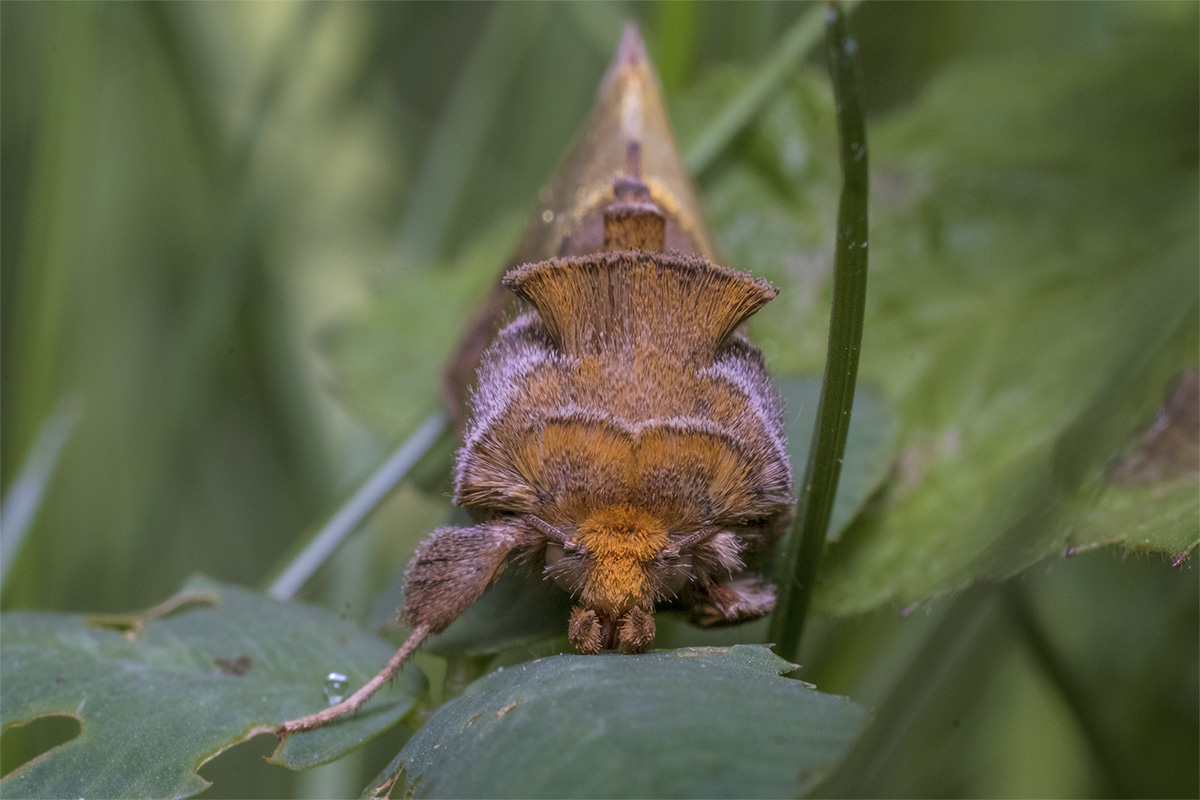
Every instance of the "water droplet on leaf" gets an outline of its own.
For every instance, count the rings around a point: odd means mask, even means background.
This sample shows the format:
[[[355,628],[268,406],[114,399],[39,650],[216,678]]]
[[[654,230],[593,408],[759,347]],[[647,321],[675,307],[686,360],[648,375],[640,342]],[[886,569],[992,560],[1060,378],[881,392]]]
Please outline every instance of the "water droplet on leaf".
[[[330,672],[327,677],[324,686],[324,692],[330,706],[340,703],[344,698],[345,691],[348,686],[348,679],[346,675],[336,672]]]

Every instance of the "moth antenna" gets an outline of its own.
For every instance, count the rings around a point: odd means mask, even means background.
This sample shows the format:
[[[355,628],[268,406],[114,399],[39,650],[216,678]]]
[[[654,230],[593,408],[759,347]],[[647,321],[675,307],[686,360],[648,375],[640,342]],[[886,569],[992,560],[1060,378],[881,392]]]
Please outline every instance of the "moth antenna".
[[[690,546],[714,535],[722,529],[718,526],[710,525],[702,528],[696,532],[685,537],[673,543],[662,551],[662,556],[668,558],[677,557],[683,548]]]
[[[381,688],[398,674],[417,649],[431,633],[431,627],[427,625],[418,625],[413,629],[408,637],[379,673],[344,701],[313,714],[284,723],[276,728],[276,734],[281,740],[292,734],[317,728],[358,709]]]
[[[529,514],[522,517],[529,525],[550,538],[560,543],[564,544],[569,541],[570,536],[558,528],[551,525],[535,515]]]

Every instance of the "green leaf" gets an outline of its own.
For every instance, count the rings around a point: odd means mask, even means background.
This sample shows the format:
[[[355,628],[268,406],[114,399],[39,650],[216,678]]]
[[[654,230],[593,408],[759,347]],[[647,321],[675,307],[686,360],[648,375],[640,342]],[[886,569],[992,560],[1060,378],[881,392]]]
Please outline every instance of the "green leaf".
[[[1196,522],[1200,515],[1200,497],[1195,480],[1186,478],[1158,484],[1111,488],[1101,499],[1094,508],[1073,527],[1071,539],[1080,543],[1071,545],[1071,551],[1076,552],[1119,542],[1134,550],[1166,551],[1174,555],[1175,563],[1181,563],[1196,545]]]
[[[839,759],[866,722],[866,711],[846,698],[820,693],[802,682],[780,676],[794,668],[761,645],[726,648],[693,648],[636,656],[555,656],[496,671],[471,685],[466,694],[444,705],[411,740],[367,792],[395,780],[404,781],[404,792],[430,797],[647,797],[656,796],[751,797],[797,796],[811,789]]]
[[[879,389],[898,418],[899,450],[894,481],[827,552],[814,606],[823,613],[857,613],[885,604],[909,605],[988,579],[1001,579],[1064,549],[1103,543],[1158,550],[1178,558],[1196,543],[1194,476],[1151,488],[1108,485],[1106,469],[1154,418],[1154,407],[1176,375],[1200,361],[1196,337],[1183,330],[1197,317],[1197,197],[1196,42],[1177,21],[1146,19],[1142,35],[1115,39],[1103,48],[1057,53],[1027,52],[949,64],[915,104],[872,126],[873,194],[872,265],[860,377]],[[826,128],[831,107],[816,74],[801,76],[776,107],[795,110],[789,127],[770,111],[748,134],[742,158],[721,163],[702,187],[730,263],[769,277],[782,290],[779,298],[755,318],[755,334],[774,370],[818,371],[826,333],[835,182],[819,162],[835,163]],[[805,162],[797,140],[816,150]],[[781,186],[777,175],[802,176]],[[1135,506],[1153,498],[1153,510]]]
[[[325,610],[297,603],[282,603],[204,578],[193,578],[176,599],[191,603],[175,610],[173,601],[143,616],[91,618],[74,614],[15,612],[2,617],[4,647],[0,657],[4,691],[0,699],[0,722],[5,730],[42,716],[60,714],[78,719],[82,729],[78,737],[11,772],[0,784],[6,797],[186,797],[202,791],[208,785],[194,770],[226,749],[287,721],[327,706],[326,678],[332,671],[347,675],[351,690],[374,675],[391,654],[393,648]],[[334,760],[392,725],[410,710],[425,683],[419,671],[410,669],[351,720],[288,738],[271,759],[293,769]]]
[[[1134,550],[1166,550],[1180,565],[1197,543],[1197,521],[1200,517],[1200,493],[1197,489],[1197,479],[1200,475],[1200,369],[1192,367],[1179,376],[1162,374],[1172,368],[1172,359],[1162,359],[1154,371],[1136,376],[1134,383],[1147,388],[1133,393],[1139,402],[1131,413],[1119,415],[1122,419],[1143,410],[1141,430],[1128,431],[1130,440],[1122,456],[1090,471],[1087,477],[1094,503],[1081,505],[1064,538],[1071,553],[1119,542]],[[1162,385],[1165,378],[1169,378],[1167,395],[1153,412],[1146,406],[1153,389]],[[1181,329],[1183,343],[1195,341],[1198,332],[1195,318]],[[1081,435],[1095,435],[1091,425]]]

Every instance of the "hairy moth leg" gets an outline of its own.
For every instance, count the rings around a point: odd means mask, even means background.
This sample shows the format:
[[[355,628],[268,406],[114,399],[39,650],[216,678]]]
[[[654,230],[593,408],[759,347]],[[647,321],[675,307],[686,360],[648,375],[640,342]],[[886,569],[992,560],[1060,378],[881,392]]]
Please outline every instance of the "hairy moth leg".
[[[694,586],[690,622],[702,627],[711,627],[735,624],[759,618],[770,613],[775,605],[775,587],[758,576],[740,576],[732,580]]]
[[[618,630],[620,646],[623,652],[629,654],[642,653],[646,651],[655,637],[656,628],[653,616],[650,612],[638,607],[633,607],[622,619]]]
[[[591,655],[598,654],[603,646],[603,634],[602,625],[598,616],[595,611],[577,605],[572,611],[568,625],[568,637],[572,644],[580,654]]]
[[[405,577],[405,602],[400,614],[412,630],[409,636],[380,672],[346,700],[316,713],[284,723],[275,730],[279,737],[319,727],[359,708],[386,683],[396,676],[426,637],[444,630],[467,609],[502,572],[509,554],[518,542],[519,530],[499,519],[468,528],[441,527],[420,545],[408,565]]]

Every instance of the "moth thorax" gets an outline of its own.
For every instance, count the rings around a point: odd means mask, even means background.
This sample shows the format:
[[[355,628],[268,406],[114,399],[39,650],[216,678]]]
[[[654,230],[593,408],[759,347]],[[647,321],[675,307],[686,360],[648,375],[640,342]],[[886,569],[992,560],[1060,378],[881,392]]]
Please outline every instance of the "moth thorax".
[[[661,521],[643,510],[627,505],[604,507],[587,518],[579,528],[575,539],[584,546],[586,554],[586,577],[581,598],[585,605],[607,614],[619,614],[633,607],[647,605],[653,600],[646,569],[669,543],[668,533]]]

